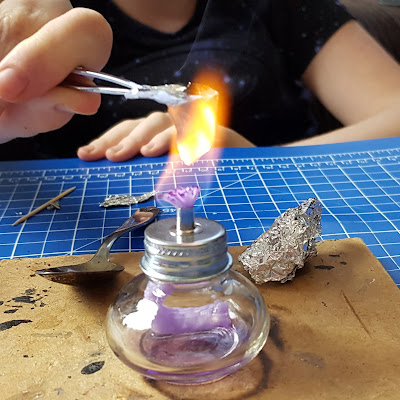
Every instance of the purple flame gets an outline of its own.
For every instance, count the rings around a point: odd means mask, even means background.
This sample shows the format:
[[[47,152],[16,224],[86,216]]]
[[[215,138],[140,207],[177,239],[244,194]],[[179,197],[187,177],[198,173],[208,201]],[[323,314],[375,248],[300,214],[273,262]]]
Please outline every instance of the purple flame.
[[[165,193],[161,193],[161,194],[157,196],[158,199],[163,200],[176,207],[177,208],[185,209],[192,208],[194,204],[200,193],[200,187],[196,186],[188,186],[186,187],[179,187],[170,191]]]

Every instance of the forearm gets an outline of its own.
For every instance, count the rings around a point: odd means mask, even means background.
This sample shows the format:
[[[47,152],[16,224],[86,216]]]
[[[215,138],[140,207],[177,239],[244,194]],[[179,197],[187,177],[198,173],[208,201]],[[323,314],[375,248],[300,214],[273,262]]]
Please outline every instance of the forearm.
[[[221,126],[218,126],[215,143],[214,142],[214,147],[256,147],[253,143],[243,136],[232,129]]]
[[[288,145],[306,145],[353,141],[395,136],[400,135],[400,68],[397,62],[360,26],[352,20],[339,29],[320,50],[310,63],[303,75],[303,82],[319,100],[345,127],[328,133],[291,143]]]
[[[378,113],[375,115],[348,126],[319,135],[285,144],[283,146],[295,146],[312,145],[333,143],[354,141],[399,136],[400,134],[400,99],[398,102],[392,105],[387,109]]]

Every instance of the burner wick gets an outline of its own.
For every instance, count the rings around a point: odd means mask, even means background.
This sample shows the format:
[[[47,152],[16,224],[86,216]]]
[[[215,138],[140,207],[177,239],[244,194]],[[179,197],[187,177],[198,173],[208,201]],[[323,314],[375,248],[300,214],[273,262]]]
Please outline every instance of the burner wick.
[[[177,208],[177,218],[176,223],[177,235],[183,235],[193,233],[194,229],[195,229],[194,216],[194,208],[192,207],[190,208]]]

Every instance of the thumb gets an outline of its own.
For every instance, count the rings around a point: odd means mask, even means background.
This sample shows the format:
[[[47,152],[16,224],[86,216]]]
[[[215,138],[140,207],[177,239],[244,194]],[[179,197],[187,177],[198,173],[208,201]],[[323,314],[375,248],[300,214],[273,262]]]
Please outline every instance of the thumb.
[[[89,69],[101,69],[107,61],[111,50],[112,40],[112,34],[111,29],[105,19],[95,11],[82,8],[75,8],[50,21],[35,33],[15,46],[0,63],[0,99],[16,103],[25,102],[43,95],[48,91],[61,83],[76,66],[83,65]]]

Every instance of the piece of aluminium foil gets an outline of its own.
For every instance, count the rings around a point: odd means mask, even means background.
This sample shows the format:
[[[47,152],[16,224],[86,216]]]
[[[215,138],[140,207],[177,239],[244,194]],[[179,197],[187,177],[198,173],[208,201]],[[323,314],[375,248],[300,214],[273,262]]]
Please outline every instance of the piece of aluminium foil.
[[[316,238],[321,235],[321,221],[322,207],[320,202],[315,198],[310,198],[297,207],[289,209],[279,216],[274,222],[268,230],[261,235],[239,256],[239,260],[244,266],[256,283],[260,284],[271,281],[277,281],[283,283],[294,278],[296,271],[304,266],[305,262],[311,257],[316,255]]]

